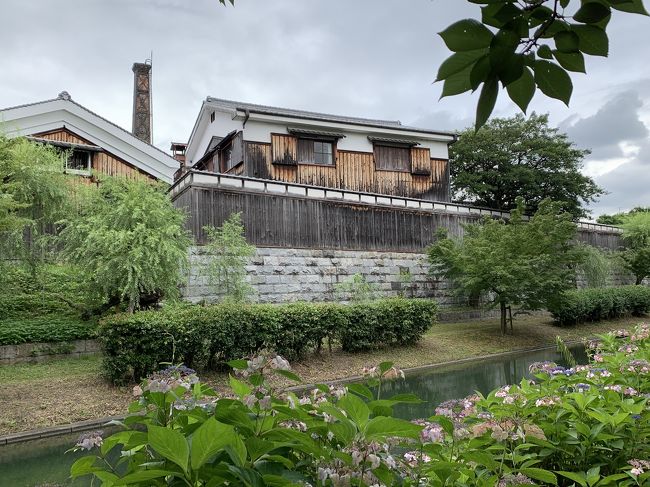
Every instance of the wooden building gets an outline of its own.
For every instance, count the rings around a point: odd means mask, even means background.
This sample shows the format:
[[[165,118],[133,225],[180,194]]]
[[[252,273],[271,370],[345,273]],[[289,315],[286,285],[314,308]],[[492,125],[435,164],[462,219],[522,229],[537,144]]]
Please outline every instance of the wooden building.
[[[65,171],[90,181],[97,174],[135,178],[142,177],[155,179],[172,184],[174,175],[180,164],[173,157],[72,100],[68,92],[62,92],[54,99],[8,108],[0,110],[0,132],[10,137],[24,136],[33,141],[50,144],[61,148],[70,154],[66,162]]]
[[[190,169],[331,188],[444,202],[450,200],[449,179],[448,145],[456,140],[455,134],[406,126],[397,121],[376,120],[341,116],[251,104],[208,97],[203,103],[185,152],[186,167],[178,172],[177,177],[181,176],[185,170]]]

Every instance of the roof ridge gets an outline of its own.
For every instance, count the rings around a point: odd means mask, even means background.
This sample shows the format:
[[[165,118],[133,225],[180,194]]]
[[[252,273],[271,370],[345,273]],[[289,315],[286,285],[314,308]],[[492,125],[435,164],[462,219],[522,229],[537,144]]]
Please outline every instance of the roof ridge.
[[[70,102],[74,104],[89,113],[95,116],[132,137],[149,146],[173,160],[176,161],[171,155],[161,149],[150,143],[138,138],[131,132],[82,105],[70,97],[66,99],[60,96],[59,97],[40,101],[13,106],[4,108],[0,108],[0,112],[22,108],[58,101]]]
[[[208,96],[206,101],[217,102],[223,102],[234,105],[239,105],[259,108],[264,109],[279,110],[283,111],[298,112],[305,114],[309,114],[337,118],[345,118],[370,122],[377,122],[385,124],[391,124],[397,126],[403,126],[400,120],[390,120],[374,118],[360,117],[356,116],[335,114],[310,110],[295,109],[291,108],[260,104],[240,101],[226,99]]]

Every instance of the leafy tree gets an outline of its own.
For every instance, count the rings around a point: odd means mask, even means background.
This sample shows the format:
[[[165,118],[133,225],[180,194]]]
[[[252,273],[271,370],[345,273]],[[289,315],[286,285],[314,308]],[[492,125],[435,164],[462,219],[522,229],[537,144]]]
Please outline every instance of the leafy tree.
[[[442,97],[481,89],[476,114],[476,130],[485,124],[494,108],[500,87],[506,89],[510,98],[525,112],[536,91],[540,90],[546,96],[560,100],[568,105],[573,91],[573,86],[569,72],[586,72],[584,55],[607,57],[609,48],[609,41],[606,30],[613,11],[648,15],[642,0],[468,0],[472,3],[481,4],[481,20],[463,19],[447,27],[440,35],[453,54],[443,62],[438,71],[437,80],[444,82]]]
[[[609,255],[597,247],[585,244],[578,245],[582,251],[583,257],[577,267],[577,271],[584,279],[588,288],[599,288],[607,286],[610,277],[612,273],[613,262],[611,260]]]
[[[635,277],[635,283],[639,286],[646,277],[650,277],[650,212],[646,211],[638,211],[623,217],[621,226],[623,230],[623,237],[628,248],[624,251],[623,256],[625,266]]]
[[[64,227],[58,238],[65,258],[82,269],[87,279],[88,293],[97,295],[107,303],[126,303],[131,313],[144,302],[157,302],[161,297],[176,297],[188,256],[188,247],[191,241],[183,227],[185,214],[173,206],[163,186],[150,181],[106,177],[94,192],[76,217],[70,217],[63,222]]]
[[[580,172],[583,158],[591,152],[576,148],[566,135],[548,125],[548,115],[538,115],[533,113],[527,118],[521,115],[513,117],[493,119],[478,131],[470,129],[464,131],[457,142],[450,147],[452,189],[456,198],[463,202],[503,210],[510,210],[516,206],[516,198],[520,196],[526,199],[530,213],[536,211],[541,201],[546,198],[562,202],[562,209],[577,218],[587,215],[582,203],[589,203],[604,192],[593,180]]]
[[[44,248],[44,238],[52,229],[55,223],[70,211],[70,186],[67,178],[63,171],[64,156],[53,147],[35,143],[23,138],[10,139],[0,134],[0,251],[2,255],[29,263],[33,272],[37,264],[41,259]]]
[[[210,226],[203,227],[208,236],[207,250],[210,258],[205,270],[211,285],[215,287],[216,292],[229,300],[240,302],[246,301],[254,291],[252,287],[246,280],[246,266],[250,258],[255,255],[256,247],[249,244],[246,240],[240,213],[234,213],[218,229]]]
[[[597,222],[601,224],[611,225],[615,225],[617,226],[623,223],[626,216],[641,212],[650,212],[650,207],[636,207],[628,212],[620,212],[615,214],[609,215],[605,214],[601,215],[597,218]]]
[[[506,312],[509,305],[521,305],[531,309],[538,309],[544,306],[551,297],[573,285],[575,264],[580,261],[581,254],[571,242],[576,233],[576,226],[571,220],[571,215],[562,211],[560,204],[546,200],[542,201],[537,212],[529,221],[524,218],[524,200],[519,198],[508,222],[487,217],[479,224],[469,224],[464,227],[465,232],[462,239],[450,239],[443,234],[428,250],[432,274],[451,280],[464,293],[481,293],[490,295],[500,308],[501,316],[501,330],[504,335],[507,330]]]

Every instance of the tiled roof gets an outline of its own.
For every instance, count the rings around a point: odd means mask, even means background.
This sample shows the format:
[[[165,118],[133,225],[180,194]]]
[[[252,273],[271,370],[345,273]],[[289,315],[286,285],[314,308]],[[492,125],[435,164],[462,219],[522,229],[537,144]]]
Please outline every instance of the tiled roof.
[[[217,98],[212,97],[208,97],[206,101],[217,106],[243,111],[249,110],[248,112],[272,115],[329,122],[334,122],[398,130],[452,136],[456,135],[450,132],[440,131],[403,125],[399,120],[384,120],[345,116],[308,111],[269,106],[236,101]]]

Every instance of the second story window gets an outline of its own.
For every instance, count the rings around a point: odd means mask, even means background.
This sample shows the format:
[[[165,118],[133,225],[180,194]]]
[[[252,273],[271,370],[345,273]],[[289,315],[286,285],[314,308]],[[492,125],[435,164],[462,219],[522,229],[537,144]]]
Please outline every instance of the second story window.
[[[298,162],[303,163],[323,165],[333,165],[334,161],[333,154],[333,141],[299,138],[298,141]]]

